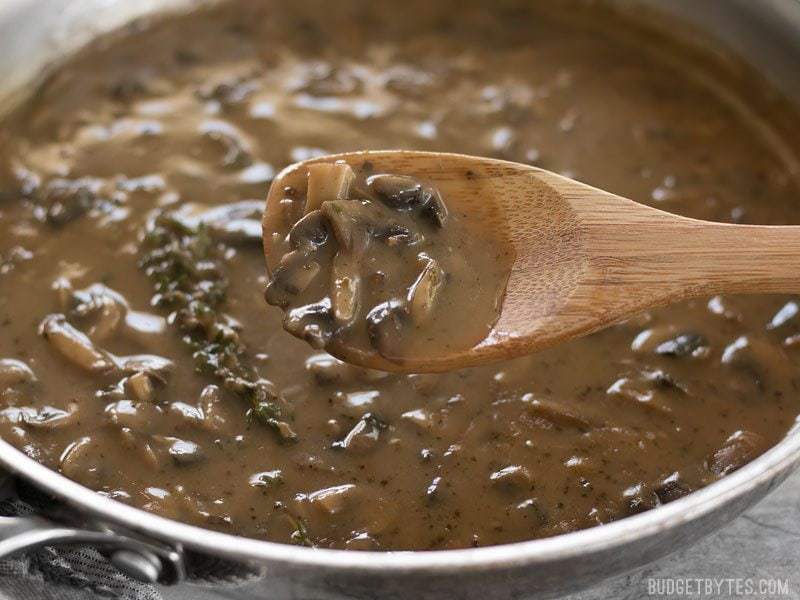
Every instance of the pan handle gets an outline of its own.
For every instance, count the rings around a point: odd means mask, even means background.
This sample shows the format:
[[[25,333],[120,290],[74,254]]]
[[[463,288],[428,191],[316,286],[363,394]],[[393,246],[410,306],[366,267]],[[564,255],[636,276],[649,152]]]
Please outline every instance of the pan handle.
[[[6,558],[16,553],[44,546],[79,544],[89,544],[100,547],[107,552],[111,563],[119,570],[135,580],[146,583],[159,583],[167,585],[181,582],[185,577],[184,553],[181,547],[143,540],[131,535],[123,534],[103,527],[93,528],[76,527],[60,524],[38,515],[11,517],[0,517],[0,558]]]

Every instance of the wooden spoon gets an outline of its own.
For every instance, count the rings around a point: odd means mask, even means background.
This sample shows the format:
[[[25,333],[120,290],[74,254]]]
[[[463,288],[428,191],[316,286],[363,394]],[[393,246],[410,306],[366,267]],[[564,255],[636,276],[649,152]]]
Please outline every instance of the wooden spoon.
[[[445,355],[410,359],[394,365],[377,364],[356,353],[338,352],[339,357],[363,366],[410,372],[438,372],[525,355],[598,330],[650,308],[698,296],[746,293],[800,293],[800,226],[763,226],[714,223],[671,214],[535,167],[500,160],[454,154],[410,151],[371,151],[321,157],[309,162],[344,160],[356,168],[368,160],[380,172],[412,175],[435,185],[451,208],[484,212],[483,225],[509,240],[516,254],[499,318],[486,338],[474,347]],[[269,255],[270,213],[276,213],[285,183],[302,171],[308,161],[286,168],[272,183],[265,214],[265,250],[268,264],[273,268],[280,257]]]

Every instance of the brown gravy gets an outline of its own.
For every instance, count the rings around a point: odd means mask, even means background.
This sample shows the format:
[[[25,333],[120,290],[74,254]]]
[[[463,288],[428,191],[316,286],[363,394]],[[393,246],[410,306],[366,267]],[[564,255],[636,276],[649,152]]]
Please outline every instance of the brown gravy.
[[[317,154],[394,147],[494,156],[541,165],[630,198],[694,217],[750,223],[800,223],[797,141],[758,109],[767,94],[758,80],[739,85],[715,62],[583,3],[558,12],[547,2],[501,2],[490,12],[481,1],[406,2],[402,17],[382,3],[343,0],[333,12],[322,1],[236,1],[209,12],[175,18],[96,44],[53,74],[26,106],[3,122],[0,139],[0,434],[28,455],[111,498],[171,517],[222,531],[271,540],[353,549],[438,549],[486,545],[550,536],[612,521],[680,497],[736,469],[782,438],[800,411],[798,388],[799,303],[788,297],[717,297],[653,311],[597,334],[514,362],[432,376],[401,376],[349,367],[283,331],[281,310],[264,305],[265,273],[259,221],[265,190],[279,167]]]

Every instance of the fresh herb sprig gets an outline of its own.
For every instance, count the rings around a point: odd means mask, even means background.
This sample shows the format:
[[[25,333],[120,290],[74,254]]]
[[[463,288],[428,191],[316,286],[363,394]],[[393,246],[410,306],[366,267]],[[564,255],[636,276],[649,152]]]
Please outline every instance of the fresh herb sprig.
[[[183,341],[193,352],[196,370],[219,380],[224,388],[244,399],[251,405],[247,415],[252,419],[268,426],[285,442],[295,441],[297,436],[289,423],[291,415],[287,404],[270,381],[260,377],[248,361],[247,352],[233,321],[221,310],[226,298],[228,283],[223,267],[226,246],[214,240],[204,224],[190,225],[171,212],[166,211],[157,215],[147,225],[141,246],[140,266],[154,283],[153,305],[169,310],[168,322],[180,332]]]

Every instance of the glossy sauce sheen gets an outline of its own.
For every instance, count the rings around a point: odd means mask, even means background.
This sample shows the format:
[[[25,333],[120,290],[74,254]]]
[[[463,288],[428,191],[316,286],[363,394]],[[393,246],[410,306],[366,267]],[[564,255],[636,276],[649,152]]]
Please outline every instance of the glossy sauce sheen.
[[[407,2],[402,14],[362,1],[278,3],[241,1],[210,13],[172,19],[95,46],[48,78],[34,99],[0,128],[0,433],[32,457],[105,495],[179,520],[257,538],[351,549],[438,549],[494,544],[547,536],[605,523],[679,497],[737,468],[782,438],[800,411],[797,389],[800,324],[796,299],[784,297],[720,297],[668,307],[540,354],[498,365],[433,376],[396,376],[352,368],[312,349],[281,329],[281,310],[264,305],[265,272],[259,221],[266,188],[278,168],[317,154],[385,147],[451,151],[535,163],[627,197],[692,217],[751,223],[800,223],[797,150],[782,121],[761,116],[769,95],[758,82],[744,83],[714,63],[594,8],[569,7],[551,15],[546,3],[502,3],[489,12],[481,2]],[[241,376],[219,379],[222,367]]]

